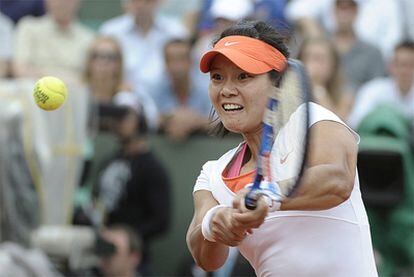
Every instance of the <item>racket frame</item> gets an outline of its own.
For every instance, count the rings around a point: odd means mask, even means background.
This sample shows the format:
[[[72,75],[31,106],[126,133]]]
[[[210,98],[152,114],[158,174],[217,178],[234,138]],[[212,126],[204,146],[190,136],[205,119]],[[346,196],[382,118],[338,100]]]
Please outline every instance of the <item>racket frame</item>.
[[[264,117],[261,143],[257,163],[257,169],[255,178],[250,190],[246,195],[245,200],[245,205],[247,209],[252,210],[256,209],[258,201],[262,194],[260,192],[260,185],[266,176],[271,183],[270,164],[270,157],[275,138],[276,138],[275,129],[272,124],[273,124],[275,115],[279,106],[279,101],[276,95],[279,91],[275,91],[269,98],[265,112]],[[302,86],[302,90],[303,104],[306,105],[306,127],[303,156],[299,172],[298,178],[290,191],[286,197],[293,195],[299,185],[306,165],[306,161],[308,156],[308,152],[310,133],[308,128],[310,120],[309,104],[312,95],[311,84],[308,76],[303,65],[298,60],[288,59],[288,66],[283,73],[282,79],[288,72],[287,70],[294,70],[301,78],[300,86]]]

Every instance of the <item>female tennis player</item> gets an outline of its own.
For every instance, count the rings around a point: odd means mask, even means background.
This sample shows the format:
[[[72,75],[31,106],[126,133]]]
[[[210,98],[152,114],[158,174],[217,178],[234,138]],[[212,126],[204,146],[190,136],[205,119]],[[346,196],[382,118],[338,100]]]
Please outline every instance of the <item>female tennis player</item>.
[[[243,200],[247,192],[246,185],[253,182],[261,137],[263,113],[269,92],[276,87],[287,64],[288,51],[277,31],[264,22],[241,22],[223,31],[211,50],[202,57],[200,64],[201,71],[210,74],[209,96],[223,128],[242,135],[244,140],[240,145],[226,153],[217,160],[207,162],[203,167],[194,187],[194,216],[187,233],[187,244],[196,263],[206,271],[214,271],[225,263],[230,246],[236,246],[254,268],[258,276],[377,276],[373,255],[368,221],[361,198],[356,165],[358,136],[333,113],[314,103],[310,104],[310,121],[308,127],[311,132],[306,168],[294,196],[284,198],[276,210],[274,205],[271,211],[266,201],[260,197],[255,210],[245,209]],[[280,158],[280,165],[287,163],[296,156],[289,152]]]

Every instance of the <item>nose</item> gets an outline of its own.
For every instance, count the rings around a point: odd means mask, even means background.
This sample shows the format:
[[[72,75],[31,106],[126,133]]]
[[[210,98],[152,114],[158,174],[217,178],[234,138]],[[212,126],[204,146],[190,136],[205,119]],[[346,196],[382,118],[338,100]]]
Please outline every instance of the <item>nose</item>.
[[[227,81],[222,88],[221,93],[224,97],[229,97],[234,96],[238,94],[238,90],[236,86],[231,81]]]

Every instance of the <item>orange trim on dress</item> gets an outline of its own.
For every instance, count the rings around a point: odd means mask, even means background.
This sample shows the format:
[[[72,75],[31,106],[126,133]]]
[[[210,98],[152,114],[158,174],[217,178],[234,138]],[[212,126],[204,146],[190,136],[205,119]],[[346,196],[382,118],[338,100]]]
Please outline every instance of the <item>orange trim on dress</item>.
[[[256,169],[254,169],[250,171],[241,175],[234,177],[226,177],[222,175],[222,179],[223,181],[230,190],[235,193],[244,188],[247,184],[252,183],[253,183],[255,177],[256,171]]]

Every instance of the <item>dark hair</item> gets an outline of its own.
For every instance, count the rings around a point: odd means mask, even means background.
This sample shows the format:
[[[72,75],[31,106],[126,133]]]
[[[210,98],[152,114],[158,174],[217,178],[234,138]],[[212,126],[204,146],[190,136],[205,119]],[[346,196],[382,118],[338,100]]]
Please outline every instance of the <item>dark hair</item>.
[[[166,42],[163,48],[163,54],[165,59],[167,55],[167,48],[172,45],[175,44],[184,44],[188,46],[190,51],[188,53],[188,57],[191,57],[191,49],[192,45],[191,41],[183,38],[173,38]]]
[[[395,52],[399,50],[405,48],[403,49],[414,50],[414,41],[410,40],[405,40],[403,41],[402,41],[396,45],[394,49]]]
[[[289,51],[285,43],[285,37],[280,34],[275,28],[268,24],[262,21],[254,21],[244,20],[224,30],[213,42],[213,46],[220,40],[225,37],[234,35],[243,36],[254,38],[262,41],[270,45],[279,51],[287,58],[289,58]],[[229,132],[222,123],[217,117],[215,119],[215,113],[213,108],[210,113],[210,118],[212,123],[217,122],[217,124],[211,129],[211,134],[220,136],[224,136]],[[282,75],[281,73],[274,70],[268,72],[270,78],[276,86],[278,85]]]

